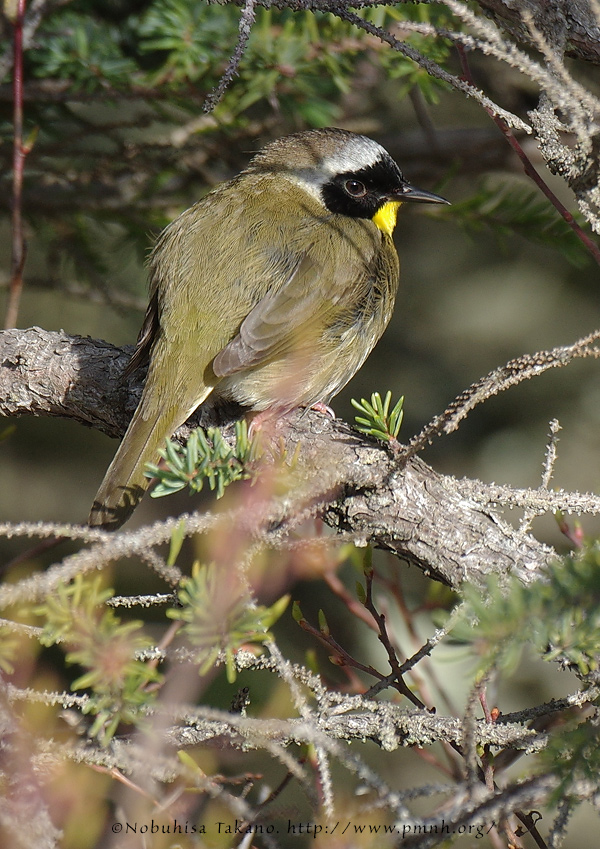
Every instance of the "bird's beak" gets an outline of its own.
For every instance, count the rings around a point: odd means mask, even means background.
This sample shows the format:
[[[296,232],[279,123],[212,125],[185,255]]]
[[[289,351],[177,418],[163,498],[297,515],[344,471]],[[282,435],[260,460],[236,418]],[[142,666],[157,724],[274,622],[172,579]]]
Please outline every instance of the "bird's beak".
[[[391,194],[390,199],[397,200],[401,202],[416,202],[431,203],[450,204],[450,201],[434,193],[419,189],[413,186],[408,183],[404,182],[401,187],[394,190]]]

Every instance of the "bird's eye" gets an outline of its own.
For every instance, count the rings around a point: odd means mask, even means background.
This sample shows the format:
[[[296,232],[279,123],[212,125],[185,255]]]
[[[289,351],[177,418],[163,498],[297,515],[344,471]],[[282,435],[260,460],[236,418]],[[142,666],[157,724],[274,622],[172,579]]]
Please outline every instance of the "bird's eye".
[[[361,198],[365,196],[367,192],[366,186],[361,182],[357,180],[347,180],[344,184],[345,191],[351,196],[355,198]]]

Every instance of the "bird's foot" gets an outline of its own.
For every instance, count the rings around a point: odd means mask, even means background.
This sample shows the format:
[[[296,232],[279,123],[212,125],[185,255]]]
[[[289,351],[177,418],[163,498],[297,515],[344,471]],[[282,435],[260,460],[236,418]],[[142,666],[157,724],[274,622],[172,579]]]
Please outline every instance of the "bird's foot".
[[[252,412],[247,414],[247,421],[249,421],[248,431],[248,435],[251,439],[266,428],[268,430],[269,426],[272,430],[274,424],[280,416],[281,414],[270,408],[259,412]]]
[[[268,425],[272,425],[287,414],[291,412],[293,408],[278,408],[277,409],[271,408],[259,412],[255,412],[247,414],[249,421],[248,433],[251,438]],[[311,409],[329,417],[334,421],[336,417],[334,410],[329,406],[323,402],[318,402],[305,409]]]
[[[336,417],[334,410],[329,406],[323,402],[318,402],[312,405],[310,409],[314,410],[328,416],[334,421]]]

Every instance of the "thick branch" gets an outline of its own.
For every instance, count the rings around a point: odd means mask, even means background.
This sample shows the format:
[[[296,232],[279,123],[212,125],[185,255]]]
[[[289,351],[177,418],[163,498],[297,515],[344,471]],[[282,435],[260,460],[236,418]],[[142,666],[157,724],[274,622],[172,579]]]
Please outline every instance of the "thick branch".
[[[479,498],[476,484],[469,491],[452,477],[439,475],[417,457],[400,466],[386,448],[363,437],[339,420],[333,422],[313,412],[292,418],[283,425],[291,454],[299,443],[300,461],[307,477],[313,479],[321,501],[326,490],[324,519],[334,528],[392,552],[455,588],[465,580],[480,584],[485,574],[515,572],[525,581],[537,576],[554,552],[530,536],[517,532],[489,509],[484,484]],[[117,437],[122,435],[141,392],[141,382],[122,385],[118,378],[129,356],[128,351],[101,341],[33,328],[0,332],[0,413],[6,416],[34,415],[67,417]]]
[[[526,10],[533,18],[538,28],[548,36],[552,43],[564,43],[566,54],[600,65],[600,23],[595,16],[593,7],[588,0],[569,0],[568,4],[543,0],[529,0],[521,5],[507,0],[478,0],[479,5],[488,11],[498,23],[504,24],[519,41],[534,47],[536,46],[523,22],[522,11]],[[555,36],[551,37],[554,30]]]

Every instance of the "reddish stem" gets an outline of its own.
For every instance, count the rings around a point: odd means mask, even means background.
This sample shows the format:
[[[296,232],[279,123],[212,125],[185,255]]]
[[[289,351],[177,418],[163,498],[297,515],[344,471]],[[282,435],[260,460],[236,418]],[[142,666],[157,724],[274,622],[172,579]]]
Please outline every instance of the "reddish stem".
[[[503,134],[510,145],[521,161],[525,172],[536,184],[575,233],[582,243],[590,253],[596,262],[600,266],[600,247],[595,243],[575,220],[573,216],[551,190],[537,171],[519,143],[508,124],[490,108],[484,107]],[[459,44],[457,48],[460,59],[462,71],[465,80],[475,87],[468,60],[464,47]]]
[[[5,328],[10,328],[16,325],[23,283],[23,270],[25,259],[25,247],[22,217],[22,193],[24,162],[27,152],[23,144],[23,25],[26,0],[17,0],[16,16],[14,22],[13,55],[13,97],[14,107],[13,184],[12,227],[12,250],[11,279],[5,321]]]

